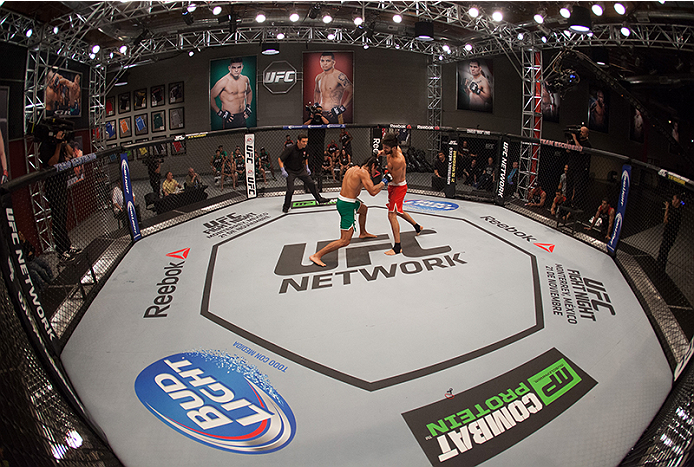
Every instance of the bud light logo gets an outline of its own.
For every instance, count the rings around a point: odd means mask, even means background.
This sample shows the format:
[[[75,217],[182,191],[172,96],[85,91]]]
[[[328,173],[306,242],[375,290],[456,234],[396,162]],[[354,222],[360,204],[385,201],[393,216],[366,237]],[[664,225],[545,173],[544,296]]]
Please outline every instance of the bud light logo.
[[[424,211],[451,211],[456,209],[460,206],[454,203],[441,201],[415,200],[408,200],[403,203],[410,208],[417,210]]]
[[[292,440],[296,431],[295,418],[288,404],[274,389],[256,367],[248,364],[242,357],[214,351],[201,351],[175,354],[151,364],[140,373],[135,382],[136,394],[145,407],[163,422],[182,434],[202,444],[222,450],[244,454],[261,454],[274,452],[288,445]]]

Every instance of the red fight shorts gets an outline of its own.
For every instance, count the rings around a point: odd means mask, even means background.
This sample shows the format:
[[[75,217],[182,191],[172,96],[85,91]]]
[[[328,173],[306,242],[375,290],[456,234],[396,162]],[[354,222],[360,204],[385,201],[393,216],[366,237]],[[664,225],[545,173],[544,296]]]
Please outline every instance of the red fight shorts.
[[[389,212],[394,212],[403,213],[403,204],[404,200],[407,190],[407,183],[397,186],[390,184],[388,187],[388,201],[387,208]]]

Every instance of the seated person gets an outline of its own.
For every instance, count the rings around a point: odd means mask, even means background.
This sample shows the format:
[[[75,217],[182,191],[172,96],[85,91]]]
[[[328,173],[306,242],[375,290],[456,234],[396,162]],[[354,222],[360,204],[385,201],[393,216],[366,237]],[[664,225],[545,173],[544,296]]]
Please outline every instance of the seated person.
[[[559,207],[563,205],[566,201],[567,199],[562,193],[561,189],[557,189],[555,195],[550,211],[553,216],[559,214]]]
[[[331,156],[340,151],[337,144],[336,144],[334,140],[331,140],[330,145],[329,143],[325,151]]]
[[[177,190],[183,187],[174,179],[171,171],[166,172],[166,178],[162,184],[162,189],[164,193],[164,196],[168,196],[176,193]]]
[[[337,152],[332,156],[332,164],[333,180],[335,181],[339,180],[341,171],[340,167],[340,163],[339,161],[342,150],[341,150]]]
[[[245,161],[243,156],[239,151],[234,158],[234,189],[238,183],[244,183],[245,179]]]
[[[192,167],[189,167],[187,176],[184,185],[186,189],[196,188],[202,184],[200,177],[195,171]]]
[[[257,179],[262,176],[263,182],[263,183],[267,183],[266,177],[266,173],[263,167],[262,168],[261,160],[257,151],[256,150],[254,159],[255,171],[256,179]]]
[[[526,206],[533,207],[544,207],[546,199],[546,192],[542,188],[540,184],[537,184],[533,189],[528,192],[528,203],[526,203]]]
[[[119,178],[115,183],[112,192],[112,198],[111,198],[114,217],[121,222],[125,223],[127,219],[127,214],[125,208],[124,196],[120,186],[121,182]],[[138,223],[141,219],[139,205],[136,204],[135,207]],[[133,202],[135,202],[135,195],[133,192]]]
[[[226,156],[223,160],[221,174],[220,185],[222,191],[224,188],[224,183],[227,178],[232,178],[233,181],[235,172],[234,169],[233,156]],[[233,184],[234,188],[235,188],[235,183]]]
[[[481,175],[481,170],[477,164],[477,159],[471,159],[469,168],[464,169],[464,174],[466,178],[465,184],[475,187],[477,187],[479,179]]]
[[[271,173],[273,180],[277,180],[276,179],[274,171],[274,168],[269,155],[264,147],[261,147],[260,152],[260,161],[262,169],[266,172],[269,170]]]
[[[333,179],[335,182],[335,175],[333,171],[333,160],[331,154],[327,151],[326,150],[323,157],[322,168],[323,173],[327,175],[332,174]]]
[[[615,213],[615,209],[610,206],[607,198],[603,198],[600,205],[597,209],[596,213],[593,218],[590,226],[585,227],[586,230],[591,230],[595,225],[599,218],[601,223],[600,225],[601,233],[604,236],[605,240],[609,240],[611,235],[612,229],[614,225]]]
[[[484,168],[481,175],[478,179],[477,188],[480,189],[491,190],[496,180],[496,170],[493,157],[489,157],[487,164]]]
[[[347,169],[350,167],[351,161],[351,155],[347,153],[343,148],[340,152],[339,162],[340,168],[340,180],[342,180],[342,178]]]
[[[222,154],[220,149],[217,149],[212,157],[210,161],[210,166],[213,168],[214,172],[215,179],[219,178],[221,175],[223,160],[224,158]]]

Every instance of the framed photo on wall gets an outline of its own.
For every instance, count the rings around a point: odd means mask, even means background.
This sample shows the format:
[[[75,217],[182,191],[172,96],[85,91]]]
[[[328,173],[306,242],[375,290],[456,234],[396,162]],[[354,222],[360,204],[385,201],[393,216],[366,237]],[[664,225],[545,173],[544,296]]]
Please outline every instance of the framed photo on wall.
[[[124,152],[128,155],[127,156],[128,161],[132,162],[134,159],[134,153],[132,149],[128,149]],[[123,147],[124,146],[130,145],[134,142],[130,141],[124,141],[120,143]]]
[[[157,142],[157,140],[166,139],[166,136],[156,137],[152,138],[153,144],[151,145],[151,149],[152,155],[156,156],[161,157],[167,156],[168,153],[167,148],[168,145],[164,142]]]
[[[608,133],[609,131],[609,89],[604,88],[591,84],[589,87],[589,106],[588,129]]]
[[[134,91],[133,98],[133,106],[134,110],[139,110],[147,108],[147,91],[148,90],[144,89]]]
[[[148,146],[144,146],[136,149],[135,150],[135,155],[137,160],[141,160],[148,156],[149,154],[149,148]],[[137,143],[148,142],[148,138],[141,138],[143,139],[138,139],[134,141]]]
[[[144,135],[148,134],[148,113],[144,113],[140,114],[134,116],[135,135],[137,136]]]
[[[557,92],[551,93],[544,84],[542,84],[541,105],[541,109],[544,121],[559,123],[559,113],[561,101],[561,95]]]
[[[115,119],[110,121],[106,121],[105,124],[105,134],[106,140],[113,140],[117,138],[116,127],[116,123]]]
[[[640,143],[643,143],[645,138],[645,131],[646,127],[644,124],[644,120],[643,116],[640,111],[636,108],[632,106],[632,112],[630,120],[630,140]]]
[[[105,112],[107,117],[114,116],[115,114],[115,98],[116,97],[113,96],[106,98],[105,105]]]
[[[152,107],[162,106],[166,104],[165,99],[165,85],[158,85],[150,88],[150,103]]]
[[[119,119],[119,138],[124,138],[131,137],[132,135],[131,121],[131,117],[123,117]]]
[[[165,123],[166,117],[166,110],[161,110],[159,111],[155,111],[151,112],[151,129],[152,133],[160,132],[165,131],[166,127]]]
[[[184,102],[184,86],[183,82],[169,83],[169,104],[173,104],[180,103]]]
[[[131,110],[130,105],[130,92],[126,93],[119,94],[118,99],[118,113],[121,114],[129,112]]]
[[[303,88],[303,101],[304,107],[310,103],[319,103],[323,109],[323,115],[328,119],[329,123],[353,123],[354,108],[353,104],[354,88],[354,70],[353,51],[325,51],[323,52],[303,52],[303,71],[304,75]],[[304,121],[312,116],[305,112]]]
[[[174,156],[185,155],[186,153],[186,143],[185,139],[180,141],[175,141],[171,142],[171,155]],[[178,135],[170,135],[173,136],[180,136]]]
[[[457,70],[457,110],[470,110],[484,112],[493,112],[493,106],[494,87],[493,66],[493,61],[482,59],[473,59],[464,61],[458,63]]]
[[[45,116],[78,117],[82,116],[82,95],[83,87],[82,73],[63,68],[53,67],[46,68],[46,78],[44,95],[45,103]]]
[[[256,97],[256,78],[257,62],[255,56],[240,57],[236,63],[231,63],[232,57],[210,61],[209,87],[210,91],[210,126],[211,130],[251,127],[257,126]],[[233,108],[226,108],[219,97],[223,89],[232,83],[233,87],[241,92],[246,92],[246,99],[238,100]],[[225,119],[219,116],[217,112],[229,112],[229,116]],[[245,110],[246,106],[250,106],[250,115]],[[232,77],[237,76],[238,82]]]
[[[174,130],[184,128],[185,124],[184,117],[184,108],[180,108],[170,109],[169,112],[169,129]]]

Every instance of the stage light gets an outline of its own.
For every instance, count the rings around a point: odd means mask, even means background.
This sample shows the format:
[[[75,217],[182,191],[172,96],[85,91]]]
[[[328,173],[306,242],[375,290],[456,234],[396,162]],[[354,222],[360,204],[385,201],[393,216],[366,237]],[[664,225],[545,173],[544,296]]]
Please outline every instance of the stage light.
[[[497,22],[501,22],[503,19],[503,14],[501,10],[497,10],[493,12],[492,17],[493,21]]]
[[[96,55],[94,53],[90,53],[89,56],[89,58],[93,60],[94,58],[95,60]]]
[[[100,51],[100,46],[97,44],[96,44],[92,46],[92,53],[96,54],[97,53]]]
[[[473,47],[470,43],[469,43],[464,46],[465,50],[469,52],[472,51]]]
[[[255,19],[257,21],[255,22],[262,23],[266,20],[266,16],[264,12],[261,11],[257,12]]]
[[[114,55],[114,53],[112,52],[110,52],[109,57],[111,59],[113,59]]]
[[[197,5],[194,3],[190,3],[187,8],[187,11],[191,13],[195,11],[197,9]]]
[[[58,26],[54,26],[53,31],[54,34],[58,34],[59,30]]]
[[[364,50],[369,49],[369,45],[368,43],[364,43],[363,48],[366,49]]]
[[[192,50],[190,51],[189,51],[188,55],[191,57],[196,53]]]
[[[396,23],[401,23],[402,21],[402,17],[401,15],[396,13],[396,14],[393,15],[393,21]]]
[[[76,430],[72,430],[66,434],[66,442],[71,448],[76,449],[82,446],[83,443],[83,439],[79,433]]]
[[[364,21],[362,17],[360,16],[355,16],[353,20],[354,24],[357,26],[358,26],[362,25]]]
[[[220,6],[215,6],[212,10],[213,15],[217,16],[221,13],[222,9],[222,7]]]
[[[603,47],[596,47],[591,50],[592,54],[593,61],[598,65],[605,66],[609,64],[609,53],[607,49]]]
[[[584,7],[574,5],[572,13],[570,18],[569,29],[574,32],[582,34],[586,34],[591,31],[592,24],[589,10]]]
[[[121,54],[125,54],[126,53],[128,48],[127,45],[122,45],[119,49],[119,50]]]
[[[521,41],[524,39],[524,34],[521,32],[519,32],[517,36],[517,38],[520,42]]]
[[[592,5],[591,9],[594,14],[599,17],[602,16],[604,10],[603,9],[602,5],[600,3],[596,3]]]
[[[182,14],[183,19],[185,23],[189,26],[193,24],[194,20],[193,14],[187,11],[184,11]]]
[[[285,38],[285,34],[281,32],[279,32],[276,37],[277,37],[278,40],[281,40]]]
[[[31,37],[33,33],[33,28],[32,30],[31,28],[27,30],[25,34],[27,38],[30,38]]]
[[[624,15],[626,12],[626,7],[621,3],[618,2],[614,4],[614,10],[620,15]]]
[[[565,18],[567,19],[570,18],[571,14],[571,10],[567,7],[562,7],[560,10],[560,15]]]
[[[444,44],[442,47],[443,51],[447,53],[448,54],[452,53],[451,52],[450,46],[448,44]]]
[[[625,22],[620,29],[621,34],[625,37],[629,37],[631,33],[631,29],[629,27]]]
[[[115,81],[114,86],[123,86],[128,84],[129,72],[125,71],[127,72],[124,73]]]
[[[330,40],[334,40],[336,36],[335,35],[334,33],[329,33],[327,37]]]
[[[295,11],[294,11],[290,14],[289,18],[291,22],[295,22],[299,21],[300,17],[298,13]]]
[[[434,38],[434,30],[433,23],[429,22],[421,21],[417,21],[415,24],[415,35],[416,39],[423,41],[432,41]]]
[[[534,21],[539,24],[543,24],[544,22],[544,16],[546,16],[541,12],[534,15]]]
[[[479,9],[475,6],[471,6],[468,11],[469,16],[473,18],[475,18],[479,16]]]
[[[310,19],[316,19],[320,13],[321,9],[320,5],[314,4],[309,11],[308,15]]]
[[[541,38],[541,39],[543,43],[547,43],[548,39],[547,36],[543,35]]]
[[[438,57],[440,61],[443,61],[444,60],[444,56],[443,55],[439,55],[439,57]]]
[[[325,12],[322,18],[323,23],[327,24],[331,23],[333,19],[330,13],[329,12]]]
[[[264,55],[275,55],[279,54],[279,43],[275,42],[270,42],[272,43],[263,43],[262,46],[262,52],[260,52]]]

